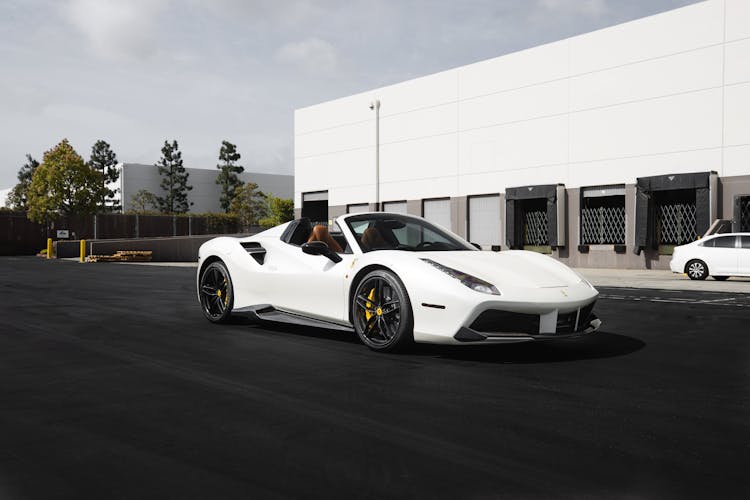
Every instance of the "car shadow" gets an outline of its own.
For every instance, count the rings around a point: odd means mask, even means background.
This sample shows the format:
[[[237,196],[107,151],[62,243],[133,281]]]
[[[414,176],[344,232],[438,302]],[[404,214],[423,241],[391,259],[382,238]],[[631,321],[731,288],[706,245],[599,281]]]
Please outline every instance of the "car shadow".
[[[525,364],[565,362],[615,357],[628,355],[644,348],[647,344],[639,339],[624,335],[603,332],[577,339],[507,344],[452,346],[418,344],[413,353],[447,359],[491,363]]]
[[[647,344],[639,339],[625,335],[603,332],[599,332],[588,336],[576,339],[504,344],[437,345],[431,344],[417,344],[407,351],[397,355],[434,357],[445,359],[492,363],[526,364],[564,362],[615,357],[627,355],[644,348]],[[351,344],[362,344],[355,333],[311,327],[307,326],[254,320],[242,317],[231,317],[230,324],[246,326],[267,331],[298,335],[328,341],[341,342]]]

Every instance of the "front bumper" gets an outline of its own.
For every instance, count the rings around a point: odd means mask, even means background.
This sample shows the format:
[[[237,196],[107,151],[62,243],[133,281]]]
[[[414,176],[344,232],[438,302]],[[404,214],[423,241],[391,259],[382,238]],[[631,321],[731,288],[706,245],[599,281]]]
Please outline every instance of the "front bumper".
[[[596,332],[601,327],[601,321],[590,309],[582,308],[575,312],[575,320],[572,315],[565,315],[560,321],[555,318],[556,326],[553,332],[549,332],[549,328],[542,327],[546,319],[542,314],[535,323],[531,315],[524,315],[530,317],[530,321],[518,321],[514,324],[507,324],[504,329],[502,324],[497,328],[488,331],[484,329],[480,330],[483,326],[481,322],[474,322],[470,327],[461,327],[453,337],[457,341],[463,343],[475,342],[512,343],[544,340],[567,339],[579,337]],[[586,315],[582,320],[581,316],[582,312]]]

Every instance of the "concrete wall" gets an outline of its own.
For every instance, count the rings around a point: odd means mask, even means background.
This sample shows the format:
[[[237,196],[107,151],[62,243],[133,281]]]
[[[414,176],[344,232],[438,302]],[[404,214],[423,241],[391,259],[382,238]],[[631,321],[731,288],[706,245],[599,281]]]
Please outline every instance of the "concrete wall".
[[[188,168],[189,177],[188,184],[194,187],[188,194],[188,200],[193,203],[189,211],[194,213],[217,212],[222,211],[220,205],[220,186],[215,183],[218,169],[204,169]],[[157,167],[153,165],[131,164],[123,164],[121,168],[120,187],[125,212],[132,209],[132,196],[141,189],[145,189],[159,196],[162,192],[160,185],[161,179]],[[247,172],[238,175],[245,182],[253,182],[257,184],[262,192],[284,198],[293,198],[293,176]]]

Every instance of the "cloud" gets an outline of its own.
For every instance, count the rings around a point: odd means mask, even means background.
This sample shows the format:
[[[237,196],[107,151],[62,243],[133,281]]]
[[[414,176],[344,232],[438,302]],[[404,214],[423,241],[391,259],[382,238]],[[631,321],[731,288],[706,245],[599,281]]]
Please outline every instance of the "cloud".
[[[167,7],[167,0],[70,0],[63,7],[64,16],[89,40],[92,51],[107,59],[141,59],[149,57],[153,52],[155,44],[155,22],[159,15]]]
[[[291,42],[280,47],[276,53],[276,57],[279,61],[297,66],[306,71],[329,74],[335,71],[339,65],[339,57],[338,52],[334,46],[328,42],[316,37],[312,37],[305,40],[297,42]]]
[[[573,14],[580,14],[592,17],[600,17],[606,14],[609,10],[605,0],[539,0],[539,6],[549,11],[557,13],[563,13],[568,15]]]

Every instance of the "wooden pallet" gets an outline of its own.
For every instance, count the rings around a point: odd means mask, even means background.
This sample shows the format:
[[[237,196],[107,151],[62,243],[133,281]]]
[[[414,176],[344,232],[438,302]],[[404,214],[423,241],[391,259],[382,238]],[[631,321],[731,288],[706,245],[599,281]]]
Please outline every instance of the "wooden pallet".
[[[152,259],[152,251],[137,251],[130,250],[126,251],[119,251],[112,255],[90,255],[86,257],[86,262],[150,262]]]

